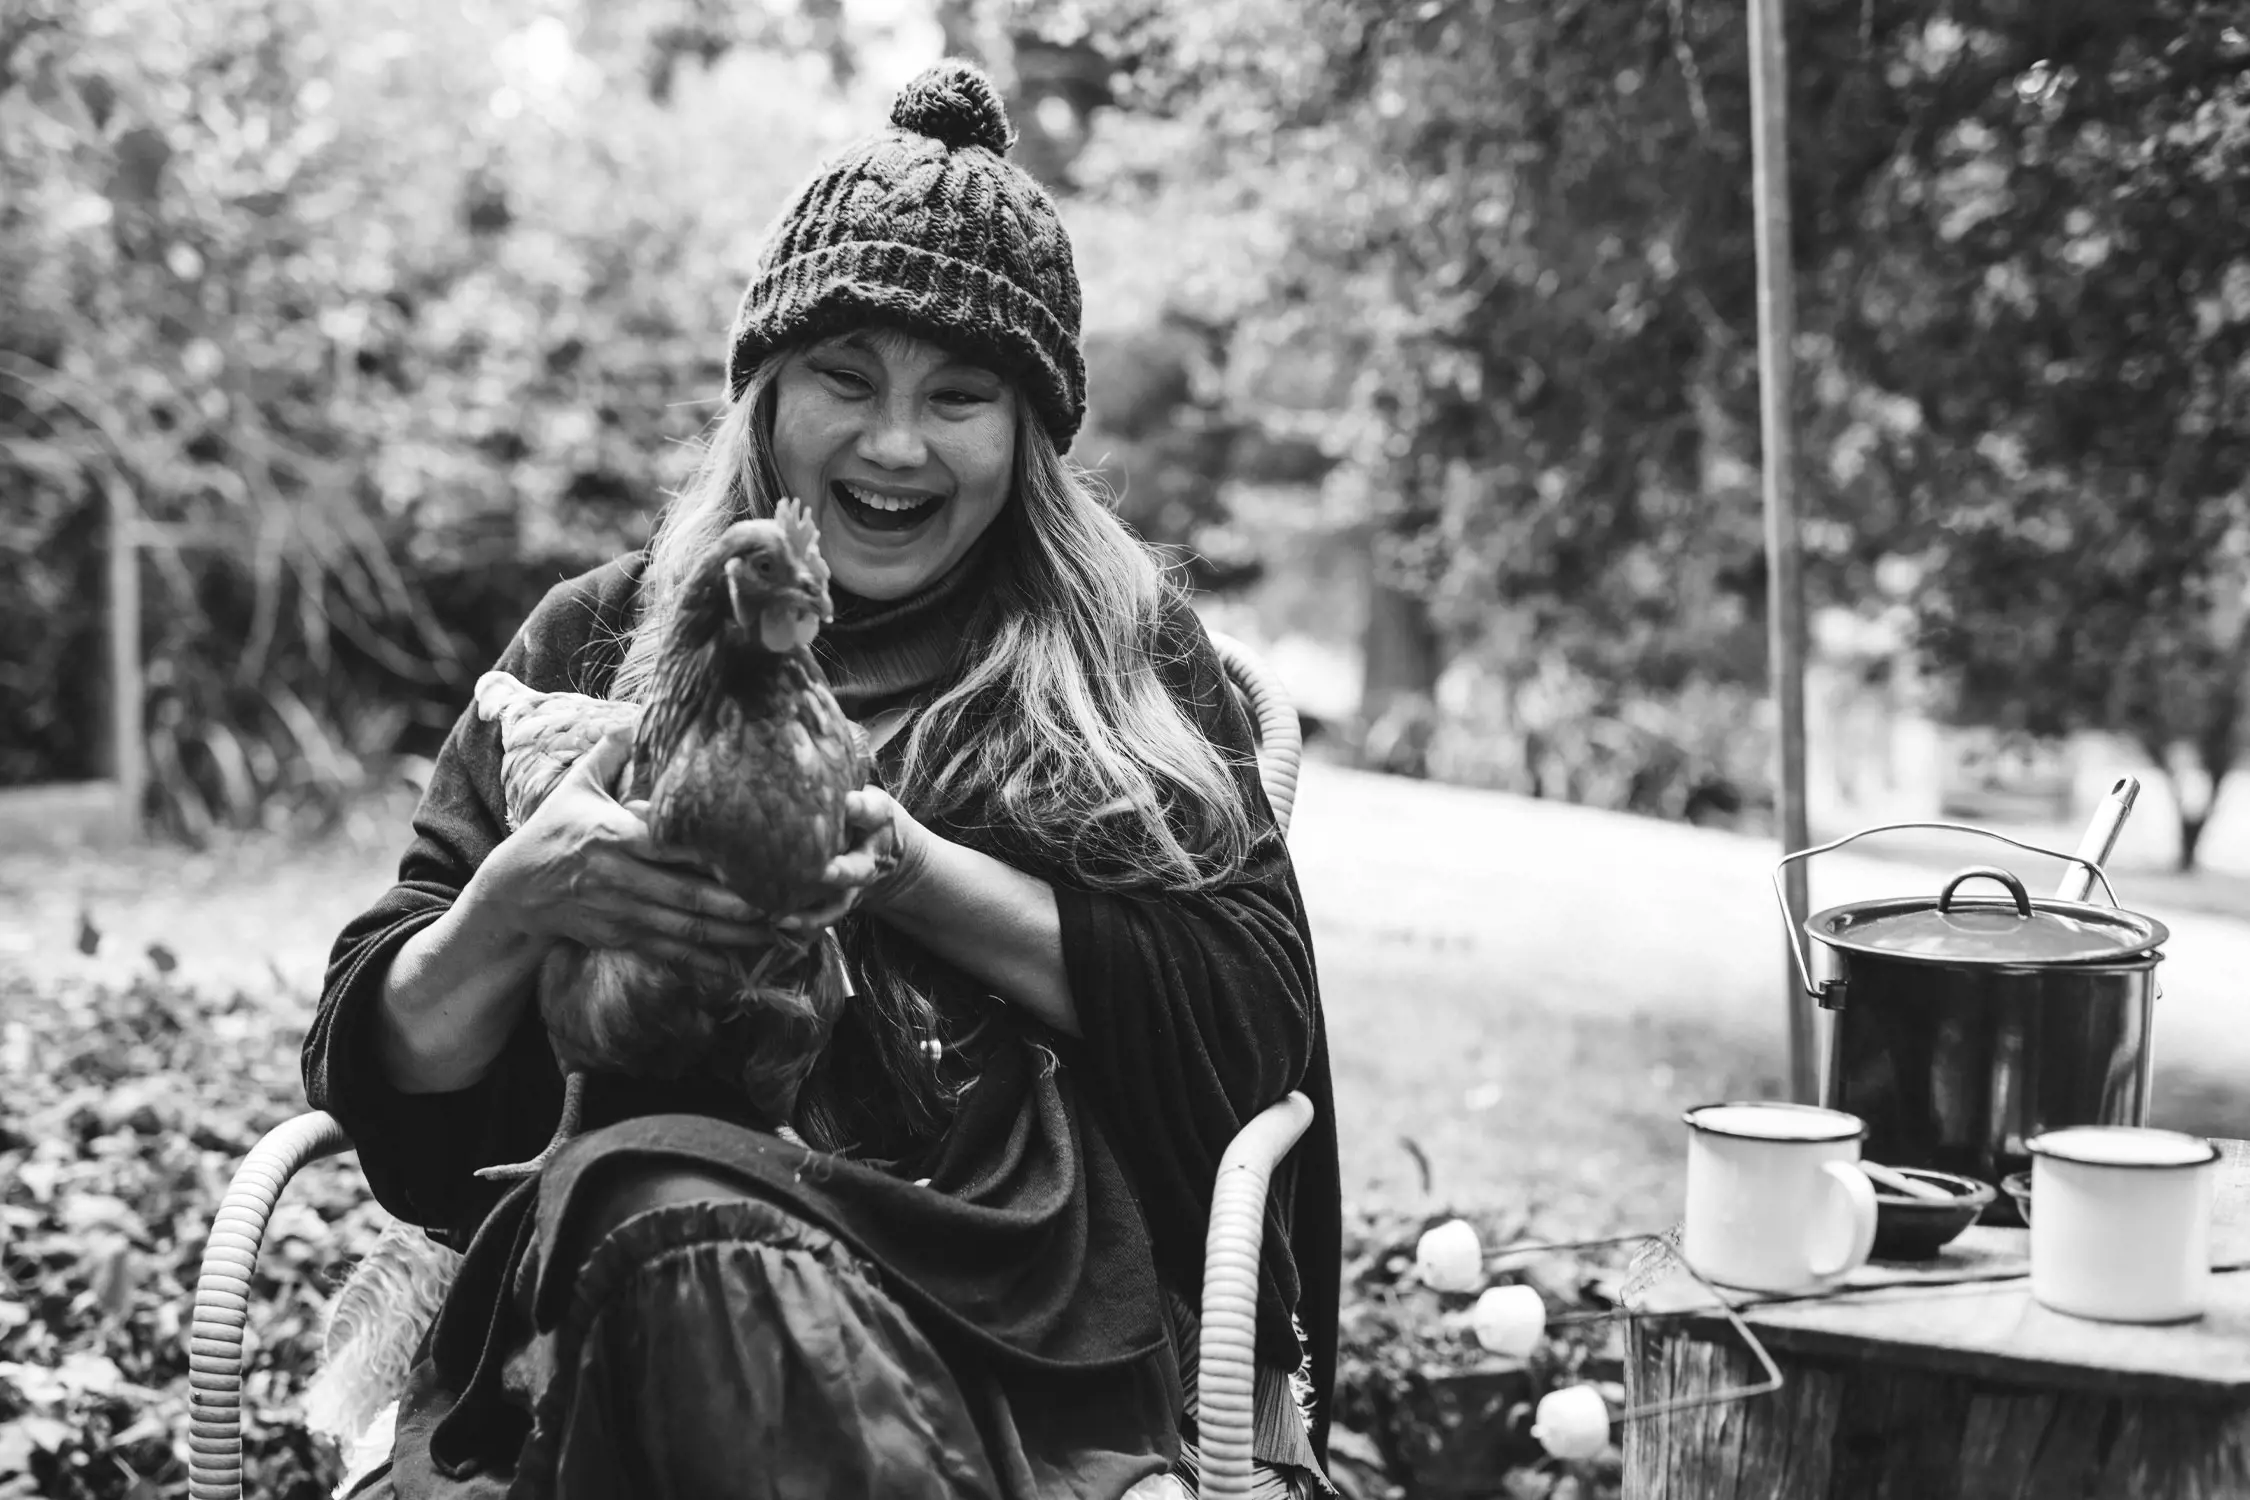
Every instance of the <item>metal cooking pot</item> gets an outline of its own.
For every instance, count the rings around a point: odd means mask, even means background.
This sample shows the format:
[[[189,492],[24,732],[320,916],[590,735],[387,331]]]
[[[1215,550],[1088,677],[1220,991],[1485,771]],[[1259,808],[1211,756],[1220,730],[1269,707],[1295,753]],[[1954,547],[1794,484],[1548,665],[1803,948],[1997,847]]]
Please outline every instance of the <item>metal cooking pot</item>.
[[[1808,917],[1802,930],[1829,951],[1834,977],[1815,983],[1802,936],[1791,928],[1792,947],[1806,990],[1833,1015],[1823,1102],[1866,1121],[1865,1155],[1883,1163],[1953,1172],[1995,1184],[2030,1164],[2026,1141],[2046,1130],[2078,1124],[2145,1125],[2150,1108],[2155,971],[2169,933],[2161,922],[2108,905],[2031,897],[2015,874],[1980,865],[1954,873],[1933,897],[1891,898],[1833,907]],[[1786,865],[1878,832],[1914,827],[1972,833],[2086,866],[2108,895],[2109,881],[2096,863],[1965,825],[1909,823],[1872,828],[1787,857],[1775,871],[1777,895]],[[1997,882],[2005,897],[1963,897],[1961,887],[1973,881]]]

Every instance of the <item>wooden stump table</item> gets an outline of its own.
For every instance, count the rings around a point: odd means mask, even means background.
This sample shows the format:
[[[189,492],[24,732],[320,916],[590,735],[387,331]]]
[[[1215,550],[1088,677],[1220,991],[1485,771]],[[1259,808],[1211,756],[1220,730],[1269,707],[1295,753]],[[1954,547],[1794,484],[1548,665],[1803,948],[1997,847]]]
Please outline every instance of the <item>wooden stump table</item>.
[[[2027,1231],[1975,1226],[1925,1268],[1872,1264],[1836,1294],[1793,1300],[1736,1300],[1736,1309],[1782,1371],[1779,1391],[1634,1419],[1624,1426],[1624,1500],[2103,1500],[2250,1497],[2250,1146],[2225,1141],[2214,1213],[2213,1265],[2208,1313],[2193,1323],[2150,1327],[2089,1322],[2045,1309],[2029,1296]],[[1765,1372],[1689,1277],[1657,1276],[1628,1296],[1627,1403],[1631,1408],[1757,1384]]]

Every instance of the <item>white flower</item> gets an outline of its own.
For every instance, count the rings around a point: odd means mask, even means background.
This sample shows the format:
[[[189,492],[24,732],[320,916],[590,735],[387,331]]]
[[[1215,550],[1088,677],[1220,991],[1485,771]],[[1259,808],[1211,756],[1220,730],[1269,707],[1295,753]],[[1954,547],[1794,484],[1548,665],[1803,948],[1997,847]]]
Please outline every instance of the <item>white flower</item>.
[[[1515,1357],[1527,1355],[1540,1341],[1545,1327],[1545,1308],[1538,1292],[1530,1286],[1515,1285],[1489,1288],[1482,1293],[1471,1315],[1471,1325],[1478,1343],[1488,1352]]]
[[[1566,1460],[1584,1460],[1596,1456],[1608,1445],[1610,1425],[1607,1407],[1599,1390],[1591,1384],[1582,1384],[1552,1391],[1542,1398],[1537,1408],[1532,1433],[1551,1456]]]
[[[1454,1219],[1427,1230],[1418,1241],[1415,1266],[1423,1282],[1435,1290],[1457,1292],[1475,1291],[1482,1279],[1482,1249],[1475,1229],[1463,1220]]]

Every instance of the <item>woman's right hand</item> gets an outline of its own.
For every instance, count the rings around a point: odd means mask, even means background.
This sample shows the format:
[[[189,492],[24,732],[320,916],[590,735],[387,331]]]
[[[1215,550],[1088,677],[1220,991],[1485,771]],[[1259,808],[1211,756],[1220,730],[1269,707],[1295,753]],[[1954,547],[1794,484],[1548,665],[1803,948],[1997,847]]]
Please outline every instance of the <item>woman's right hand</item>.
[[[613,795],[612,786],[630,758],[631,730],[622,730],[602,739],[578,760],[532,815],[491,854],[477,872],[483,895],[515,928],[546,946],[563,938],[592,947],[629,949],[723,977],[731,972],[724,949],[758,949],[772,943],[771,927],[691,854],[656,844],[643,818]]]

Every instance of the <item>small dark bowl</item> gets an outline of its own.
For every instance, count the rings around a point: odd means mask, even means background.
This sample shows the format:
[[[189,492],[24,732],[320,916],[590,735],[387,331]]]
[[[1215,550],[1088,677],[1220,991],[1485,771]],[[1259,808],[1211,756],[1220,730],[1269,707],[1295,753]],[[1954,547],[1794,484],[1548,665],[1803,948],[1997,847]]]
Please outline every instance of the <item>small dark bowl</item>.
[[[2028,1171],[2008,1175],[2002,1179],[2002,1186],[2013,1203],[2023,1225],[2028,1227],[2031,1221],[2032,1174]]]
[[[1929,1260],[1979,1217],[1997,1195],[1988,1183],[1928,1169],[1899,1167],[1892,1170],[1944,1189],[1955,1195],[1947,1202],[1927,1201],[1877,1188],[1878,1222],[1871,1258],[1898,1261]]]

